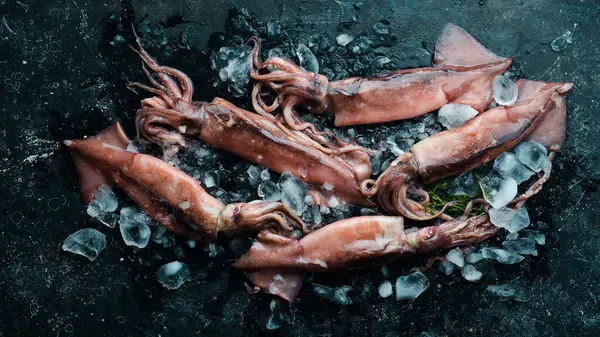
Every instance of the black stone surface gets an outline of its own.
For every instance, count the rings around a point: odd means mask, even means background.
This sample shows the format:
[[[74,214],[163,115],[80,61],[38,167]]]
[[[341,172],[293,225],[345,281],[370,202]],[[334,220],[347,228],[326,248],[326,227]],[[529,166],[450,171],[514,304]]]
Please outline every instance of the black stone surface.
[[[0,131],[0,216],[0,336],[486,336],[597,336],[600,332],[599,198],[598,132],[600,39],[600,2],[588,0],[372,1],[204,1],[198,0],[178,1],[0,0],[0,108],[4,119]],[[354,304],[344,307],[319,298],[306,285],[292,308],[294,320],[275,331],[265,330],[271,296],[246,294],[241,275],[229,268],[231,253],[226,252],[211,260],[203,247],[185,248],[183,260],[192,267],[192,280],[176,291],[166,291],[152,276],[163,263],[177,259],[173,248],[133,249],[124,245],[117,230],[111,230],[91,220],[80,197],[74,166],[57,141],[93,134],[116,121],[121,121],[133,136],[133,116],[141,97],[125,88],[128,81],[143,80],[139,61],[127,45],[133,41],[130,24],[134,22],[149,50],[165,64],[174,65],[189,74],[196,84],[195,100],[209,100],[218,95],[231,99],[226,89],[212,86],[217,74],[209,66],[209,53],[236,28],[225,24],[230,8],[248,8],[264,32],[266,20],[279,20],[288,32],[287,41],[295,44],[308,34],[320,34],[331,44],[340,32],[358,35],[382,19],[389,20],[391,32],[397,36],[391,57],[397,67],[418,66],[424,50],[431,52],[437,35],[448,21],[462,26],[497,54],[513,56],[522,77],[546,81],[573,81],[576,88],[569,94],[567,140],[563,152],[556,161],[553,175],[543,192],[528,205],[533,222],[544,221],[549,243],[535,256],[513,266],[486,264],[481,282],[469,283],[456,274],[447,277],[435,268],[426,273],[432,286],[413,302],[397,302],[392,298],[379,298],[376,286],[384,279],[378,268],[362,272],[314,275],[314,282],[330,286],[351,285]],[[106,232],[109,245],[94,263],[61,251],[60,246],[67,235],[87,226]],[[485,290],[488,285],[509,283],[523,288],[519,299],[498,299]],[[576,24],[572,43],[564,52],[553,52],[549,42]],[[417,260],[389,265],[392,280],[424,262]],[[236,103],[248,107],[246,99],[233,99]],[[229,251],[227,239],[217,243]]]

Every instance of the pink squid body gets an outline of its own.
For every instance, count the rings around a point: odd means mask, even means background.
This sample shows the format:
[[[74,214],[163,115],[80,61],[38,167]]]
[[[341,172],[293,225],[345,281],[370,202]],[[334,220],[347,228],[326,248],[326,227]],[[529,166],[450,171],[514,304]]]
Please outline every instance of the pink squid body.
[[[441,132],[426,139],[414,145],[411,150],[417,164],[419,175],[425,183],[430,183],[439,179],[472,169],[492,160],[516,145],[525,138],[538,141],[550,147],[560,148],[564,135],[564,129],[566,114],[565,94],[573,87],[572,83],[547,83],[524,80],[520,80],[518,84],[519,90],[519,98],[513,106],[502,106],[494,108],[483,113],[458,128]]]
[[[329,83],[328,95],[330,108],[335,114],[335,126],[377,123],[413,118],[438,109],[447,103],[466,104],[482,113],[492,101],[492,81],[495,76],[504,72],[510,66],[512,59],[497,56],[483,46],[464,30],[452,24],[447,24],[437,42],[432,67],[396,71],[380,77],[368,78],[351,78]]]

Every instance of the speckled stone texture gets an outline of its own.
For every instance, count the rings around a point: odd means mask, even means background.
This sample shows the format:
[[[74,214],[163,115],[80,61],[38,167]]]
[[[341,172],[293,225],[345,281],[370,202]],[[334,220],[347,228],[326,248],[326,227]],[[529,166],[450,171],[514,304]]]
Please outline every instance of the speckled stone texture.
[[[362,4],[350,1],[208,1],[198,0],[176,1],[134,0],[112,1],[68,0],[62,1],[0,0],[0,108],[4,119],[0,131],[0,181],[3,191],[0,204],[0,336],[436,336],[597,336],[600,332],[600,273],[599,180],[598,93],[600,53],[600,2],[589,0],[491,0],[366,1]],[[331,42],[342,32],[358,35],[381,19],[389,20],[391,32],[397,37],[391,59],[400,67],[412,66],[424,49],[431,54],[436,37],[447,21],[462,26],[497,54],[513,56],[521,77],[546,81],[573,81],[576,88],[569,94],[567,138],[563,153],[555,160],[554,173],[543,192],[528,205],[533,222],[544,221],[548,243],[536,256],[516,265],[487,264],[480,282],[469,283],[456,274],[448,276],[435,268],[426,273],[432,286],[413,302],[396,302],[393,296],[382,300],[376,290],[384,278],[378,268],[361,272],[314,275],[313,282],[329,286],[351,285],[353,305],[341,306],[319,298],[306,285],[292,308],[294,319],[273,332],[265,329],[272,297],[246,294],[242,276],[229,268],[232,257],[227,238],[216,243],[227,251],[212,259],[204,247],[188,248],[182,241],[184,260],[192,270],[192,280],[173,292],[163,289],[152,276],[162,264],[177,259],[173,247],[136,250],[124,245],[118,232],[91,221],[79,194],[75,170],[68,154],[57,143],[63,139],[93,134],[119,120],[133,136],[133,115],[141,97],[126,89],[127,82],[143,80],[139,61],[127,45],[133,41],[130,25],[133,21],[144,36],[145,44],[163,63],[176,66],[189,74],[196,84],[195,100],[209,100],[218,95],[232,98],[225,88],[212,86],[217,74],[209,67],[210,48],[222,38],[229,9],[244,6],[261,21],[278,20],[286,27],[294,27],[287,39],[297,44],[303,34],[321,34]],[[93,263],[60,250],[66,236],[84,227],[98,228],[107,235],[108,246]],[[518,298],[498,299],[485,290],[492,284],[511,284],[522,289]],[[576,25],[572,44],[563,52],[552,52],[551,41]],[[389,265],[392,280],[416,266],[423,266],[425,260],[417,259]],[[241,98],[232,101],[249,108],[248,99]],[[139,24],[142,20],[150,27],[147,34]]]

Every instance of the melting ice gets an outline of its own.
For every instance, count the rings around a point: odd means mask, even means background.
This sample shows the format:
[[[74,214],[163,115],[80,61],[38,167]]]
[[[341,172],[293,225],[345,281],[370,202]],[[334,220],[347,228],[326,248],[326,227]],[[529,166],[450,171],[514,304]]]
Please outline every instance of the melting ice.
[[[141,248],[146,248],[151,236],[151,231],[148,225],[152,220],[148,215],[135,207],[126,207],[120,210],[119,226],[121,234],[126,245]]]
[[[418,271],[411,274],[404,276],[399,277],[396,281],[396,300],[411,300],[416,298],[422,293],[429,287],[429,282],[425,275]]]
[[[457,266],[462,268],[465,264],[465,262],[462,250],[459,248],[455,248],[448,252],[445,259],[451,262]]]
[[[386,298],[392,295],[393,291],[391,282],[390,282],[386,280],[379,285],[378,290],[379,295],[383,298]]]
[[[176,289],[178,288],[189,279],[191,273],[189,267],[183,263],[178,261],[174,261],[164,265],[158,270],[156,274],[156,278],[165,288],[170,289]]]
[[[507,240],[503,242],[503,246],[508,249],[519,254],[524,255],[530,255],[537,256],[536,241],[532,238],[526,237],[524,238],[519,238],[512,240]]]
[[[101,185],[98,189],[93,195],[93,200],[88,204],[87,211],[88,215],[92,217],[96,218],[102,222],[106,225],[112,228],[115,226],[115,223],[111,221],[104,221],[110,217],[106,214],[113,212],[117,209],[118,205],[117,198],[112,189],[105,185]]]
[[[344,46],[348,45],[348,44],[354,40],[354,37],[347,34],[341,34],[336,37],[336,41],[339,45]]]
[[[482,276],[482,273],[476,269],[473,265],[469,264],[467,264],[462,268],[461,273],[463,277],[464,278],[468,281],[472,282],[476,282],[480,280]]]
[[[495,248],[483,247],[482,250],[482,256],[487,259],[493,259],[501,263],[506,264],[514,264],[522,261],[525,258],[517,253],[499,248]]]
[[[451,195],[464,195],[473,197],[477,195],[478,191],[477,182],[475,175],[472,171],[466,171],[451,181],[448,185],[447,192]]]
[[[64,242],[62,246],[62,250],[87,257],[90,261],[94,261],[102,250],[106,247],[106,242],[105,235],[93,228],[84,228],[70,235]]]
[[[258,194],[261,199],[266,201],[275,202],[281,200],[281,191],[278,185],[273,182],[269,180],[267,180],[258,185]]]

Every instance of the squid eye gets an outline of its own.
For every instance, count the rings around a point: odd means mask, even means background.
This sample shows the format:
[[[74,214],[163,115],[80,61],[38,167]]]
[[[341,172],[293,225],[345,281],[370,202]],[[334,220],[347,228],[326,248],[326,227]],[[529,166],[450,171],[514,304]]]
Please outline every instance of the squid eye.
[[[432,241],[435,237],[435,232],[433,227],[429,227],[428,229],[427,238],[423,241]]]

